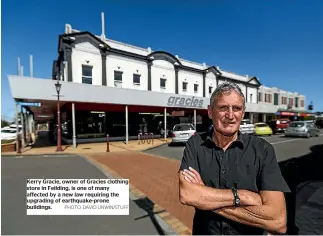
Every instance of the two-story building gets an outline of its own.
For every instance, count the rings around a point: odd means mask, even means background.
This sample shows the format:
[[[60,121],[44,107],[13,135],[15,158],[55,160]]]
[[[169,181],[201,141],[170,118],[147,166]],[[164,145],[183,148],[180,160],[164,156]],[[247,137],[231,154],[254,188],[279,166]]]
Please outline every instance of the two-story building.
[[[298,117],[301,119],[304,117],[309,116],[309,114],[306,110],[305,105],[305,96],[295,92],[291,92],[282,90],[276,87],[271,88],[261,85],[259,88],[258,98],[259,104],[268,104],[272,105],[276,107],[276,112],[271,114],[265,115],[263,119],[265,122],[267,118],[268,119],[273,119],[274,117],[283,118],[288,118],[292,120]]]
[[[80,142],[86,142],[87,138],[98,137],[103,139],[107,133],[112,138],[128,141],[129,138],[137,138],[138,132],[160,134],[164,130],[171,129],[174,124],[181,122],[189,122],[194,124],[198,131],[206,130],[210,123],[207,114],[207,108],[211,94],[217,86],[225,81],[233,81],[241,87],[246,99],[246,117],[257,121],[260,114],[275,114],[278,110],[274,102],[263,102],[266,91],[256,76],[243,76],[221,69],[217,66],[195,63],[182,58],[169,52],[161,51],[155,51],[150,48],[142,48],[105,38],[104,31],[100,37],[87,31],[80,31],[72,29],[71,25],[66,24],[64,33],[59,36],[58,47],[58,57],[53,64],[53,80],[31,78],[20,76],[9,76],[9,80],[12,94],[16,101],[33,102],[42,102],[42,107],[29,107],[28,109],[34,113],[52,112],[54,114],[53,125],[56,121],[55,106],[55,84],[57,79],[61,81],[61,114],[65,141],[76,143],[76,139]],[[303,105],[304,97],[300,97],[297,101],[298,106]]]

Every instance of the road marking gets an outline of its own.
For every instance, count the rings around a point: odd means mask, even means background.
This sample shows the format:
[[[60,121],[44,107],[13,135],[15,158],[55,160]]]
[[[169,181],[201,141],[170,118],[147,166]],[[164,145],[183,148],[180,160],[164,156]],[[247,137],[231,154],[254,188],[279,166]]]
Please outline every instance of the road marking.
[[[284,143],[296,141],[302,140],[300,139],[289,139],[287,140],[275,142],[269,143],[273,145]]]

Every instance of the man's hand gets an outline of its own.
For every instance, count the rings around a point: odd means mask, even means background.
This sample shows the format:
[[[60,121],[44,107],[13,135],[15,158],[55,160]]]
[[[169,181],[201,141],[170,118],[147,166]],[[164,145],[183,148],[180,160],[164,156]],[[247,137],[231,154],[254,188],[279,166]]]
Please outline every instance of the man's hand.
[[[184,169],[183,173],[184,177],[184,179],[190,183],[192,183],[202,185],[204,186],[204,182],[203,182],[199,173],[194,169],[190,167],[189,166],[189,170],[185,169]]]

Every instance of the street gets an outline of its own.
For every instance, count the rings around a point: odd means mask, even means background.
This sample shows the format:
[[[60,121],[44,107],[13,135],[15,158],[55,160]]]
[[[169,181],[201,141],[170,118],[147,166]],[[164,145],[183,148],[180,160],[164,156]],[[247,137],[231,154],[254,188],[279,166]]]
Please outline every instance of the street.
[[[62,234],[66,235],[87,234],[93,235],[100,234],[128,234],[131,232],[136,232],[136,234],[160,234],[160,225],[150,219],[147,212],[140,208],[135,202],[130,200],[130,216],[30,216],[26,215],[26,179],[29,178],[94,178],[108,178],[95,167],[79,156],[69,156],[63,155],[61,156],[33,156],[20,158],[12,157],[2,157],[2,180],[1,213],[2,217],[1,222],[1,228],[2,234],[9,235],[31,235],[35,234],[54,235]]]
[[[271,136],[261,137],[265,139],[274,146],[278,162],[283,161],[305,155],[311,152],[310,150],[311,146],[320,145],[318,144],[323,144],[323,132],[321,129],[321,137],[313,137],[309,139],[304,138],[290,137],[285,137],[280,134]],[[145,151],[145,153],[167,157],[174,159],[181,160],[185,146],[183,143],[182,145],[178,144],[169,146],[166,143],[165,145]]]
[[[323,162],[323,131],[319,137],[313,137],[308,139],[304,138],[297,138],[285,137],[281,135],[276,135],[269,137],[263,137],[274,146],[281,171],[292,192],[291,194],[286,194],[286,198],[288,215],[288,222],[289,234],[323,234],[323,224],[321,223],[323,218],[323,174],[322,170]],[[171,159],[181,160],[184,148],[184,145],[180,146],[173,146],[164,145],[144,152],[155,155],[167,157]]]

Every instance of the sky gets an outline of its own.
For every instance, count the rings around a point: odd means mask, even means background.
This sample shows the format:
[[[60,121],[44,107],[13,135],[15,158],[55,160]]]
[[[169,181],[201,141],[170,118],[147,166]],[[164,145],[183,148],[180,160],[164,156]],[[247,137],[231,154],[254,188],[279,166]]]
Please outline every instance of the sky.
[[[15,107],[9,86],[7,75],[17,74],[17,57],[20,57],[21,64],[24,68],[24,75],[29,76],[29,55],[33,54],[33,76],[41,78],[50,78],[52,71],[52,63],[57,57],[58,35],[64,33],[65,23],[71,24],[73,29],[92,32],[97,35],[101,35],[101,12],[105,12],[105,33],[108,38],[146,48],[150,47],[154,50],[164,50],[185,59],[210,65],[214,65],[226,70],[243,75],[257,76],[264,85],[306,95],[306,106],[313,101],[315,111],[323,111],[323,0],[276,0],[266,1],[250,0],[246,1],[240,0],[187,0],[165,1],[97,0],[88,1],[64,0],[47,1],[41,0],[22,0],[18,1],[8,0],[2,0],[2,29],[1,111],[3,116],[14,117]]]

